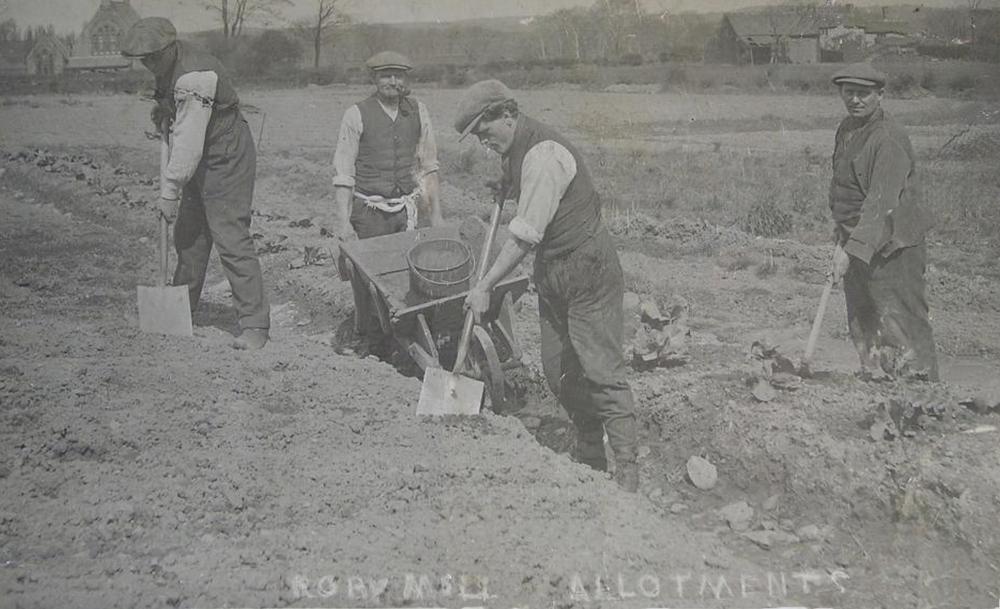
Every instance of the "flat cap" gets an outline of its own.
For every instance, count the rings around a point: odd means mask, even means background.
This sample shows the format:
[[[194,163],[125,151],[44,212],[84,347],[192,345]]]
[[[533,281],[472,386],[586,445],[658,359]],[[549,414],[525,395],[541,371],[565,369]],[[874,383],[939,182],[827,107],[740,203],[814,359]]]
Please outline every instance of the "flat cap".
[[[386,69],[412,70],[413,66],[409,58],[397,52],[391,51],[382,51],[369,58],[366,62],[366,66],[371,70],[376,71]]]
[[[141,19],[134,24],[123,38],[120,51],[123,56],[130,57],[140,57],[152,54],[165,48],[175,41],[177,32],[173,24],[167,19],[160,17],[150,17]]]
[[[870,63],[856,63],[847,66],[836,72],[831,78],[832,82],[837,85],[849,83],[872,87],[884,87],[886,83],[887,78],[885,74],[877,70]]]
[[[486,111],[494,105],[513,99],[513,95],[509,88],[498,80],[485,80],[474,83],[466,90],[460,99],[456,118],[453,127],[461,134],[460,141],[466,137],[477,125]]]

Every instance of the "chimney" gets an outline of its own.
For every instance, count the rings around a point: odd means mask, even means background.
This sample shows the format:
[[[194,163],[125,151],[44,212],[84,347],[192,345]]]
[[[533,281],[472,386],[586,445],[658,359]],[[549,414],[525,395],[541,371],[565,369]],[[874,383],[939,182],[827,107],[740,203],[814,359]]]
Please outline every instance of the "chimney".
[[[882,5],[881,10],[882,20],[887,20],[887,7]]]

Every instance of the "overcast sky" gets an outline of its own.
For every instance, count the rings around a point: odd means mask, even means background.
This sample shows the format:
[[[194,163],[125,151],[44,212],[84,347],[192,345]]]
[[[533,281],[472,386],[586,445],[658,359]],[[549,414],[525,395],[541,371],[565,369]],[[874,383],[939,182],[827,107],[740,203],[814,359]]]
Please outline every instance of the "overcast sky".
[[[450,21],[474,18],[524,16],[544,14],[560,8],[591,5],[595,0],[346,0],[347,10],[356,20],[374,22]],[[21,25],[46,25],[52,23],[59,32],[79,31],[83,25],[95,12],[101,0],[0,0],[0,6],[7,5],[0,18],[13,18]],[[203,7],[208,0],[130,0],[141,16],[162,16],[172,19],[180,31],[197,31],[217,27],[217,15]],[[649,9],[679,11],[721,11],[762,4],[779,3],[784,0],[641,0]],[[912,0],[905,2],[886,0],[852,0],[859,5],[921,4],[928,6],[966,6],[966,0]],[[305,17],[316,0],[293,0],[294,5],[284,11],[290,19]]]

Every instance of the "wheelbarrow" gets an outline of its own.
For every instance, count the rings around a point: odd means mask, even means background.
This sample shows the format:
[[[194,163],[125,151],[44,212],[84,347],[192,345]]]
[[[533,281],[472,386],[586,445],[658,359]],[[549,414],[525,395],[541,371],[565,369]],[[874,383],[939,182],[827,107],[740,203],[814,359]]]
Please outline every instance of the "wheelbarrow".
[[[351,281],[355,303],[355,329],[359,331],[372,307],[381,332],[392,337],[422,371],[432,367],[453,369],[455,350],[463,326],[466,290],[444,297],[432,297],[412,288],[407,254],[420,240],[441,239],[461,240],[458,227],[430,227],[341,244],[344,270]],[[491,409],[497,412],[503,410],[510,398],[505,371],[521,366],[521,350],[513,333],[510,308],[527,290],[529,277],[511,275],[497,284],[493,290],[490,307],[473,330],[470,348],[470,375],[484,382]]]

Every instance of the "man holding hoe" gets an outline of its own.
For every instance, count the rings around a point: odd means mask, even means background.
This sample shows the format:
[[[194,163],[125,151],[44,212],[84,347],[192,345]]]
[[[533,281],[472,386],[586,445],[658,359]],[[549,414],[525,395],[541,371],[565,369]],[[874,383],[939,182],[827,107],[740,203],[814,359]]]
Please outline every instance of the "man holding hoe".
[[[836,247],[830,268],[835,282],[843,279],[851,338],[859,354],[863,375],[880,377],[885,374],[938,381],[938,368],[925,291],[926,235],[932,221],[920,204],[915,182],[915,154],[905,130],[880,107],[887,77],[867,63],[853,64],[832,75],[848,114],[837,129],[829,200],[835,225]]]

